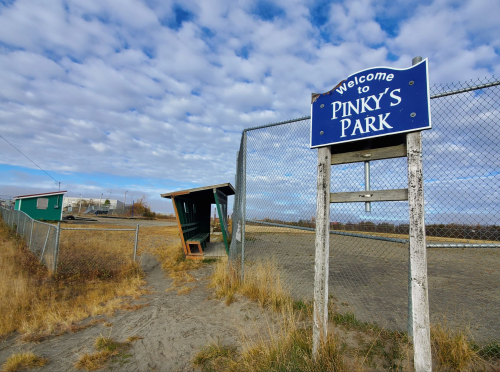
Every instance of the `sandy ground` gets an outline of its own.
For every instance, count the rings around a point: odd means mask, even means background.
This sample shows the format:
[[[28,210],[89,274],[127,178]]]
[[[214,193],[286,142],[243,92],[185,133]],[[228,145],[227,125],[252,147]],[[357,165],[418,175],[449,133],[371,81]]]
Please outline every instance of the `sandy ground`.
[[[330,235],[330,248],[329,293],[334,298],[340,312],[352,312],[361,321],[374,322],[392,329],[407,330],[408,296],[408,244],[404,244],[335,235]],[[486,342],[493,339],[500,339],[500,249],[453,249],[431,248],[427,250],[428,264],[429,299],[431,320],[435,323],[442,322],[444,318],[449,327],[467,327],[478,342]],[[274,232],[247,232],[245,248],[246,271],[254,261],[261,259],[275,259],[280,266],[282,278],[296,299],[311,300],[313,294],[314,272],[314,234],[281,232],[276,229]]]
[[[31,343],[18,343],[15,338],[0,343],[0,365],[4,363],[9,356],[20,351],[32,351],[36,354],[50,359],[50,364],[36,371],[75,371],[73,365],[81,354],[87,352],[94,352],[92,346],[96,338],[102,335],[111,337],[121,343],[131,336],[138,336],[144,338],[133,343],[129,352],[131,356],[125,364],[112,364],[107,370],[122,371],[194,371],[191,361],[197,352],[211,341],[239,345],[243,336],[256,337],[259,333],[266,335],[271,321],[269,312],[243,298],[227,307],[223,301],[211,299],[212,293],[206,286],[213,266],[208,265],[191,273],[199,280],[193,290],[185,295],[177,295],[175,291],[165,292],[171,286],[171,279],[165,278],[164,273],[156,259],[145,253],[142,257],[142,265],[147,275],[146,279],[153,292],[142,297],[137,303],[150,303],[137,311],[120,311],[115,316],[106,318],[107,322],[112,323],[111,327],[98,324],[77,333],[63,335],[37,344]]]

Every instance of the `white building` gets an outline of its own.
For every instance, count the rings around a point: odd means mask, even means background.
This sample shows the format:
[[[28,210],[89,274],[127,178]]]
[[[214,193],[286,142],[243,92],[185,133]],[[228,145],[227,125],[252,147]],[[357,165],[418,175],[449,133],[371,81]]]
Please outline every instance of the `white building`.
[[[63,200],[63,208],[71,206],[74,208],[78,208],[81,202],[87,204],[91,204],[98,208],[100,203],[101,207],[102,207],[107,199],[108,198],[91,198],[69,197],[65,196]],[[124,203],[118,200],[114,199],[108,199],[110,202],[109,209],[114,210],[118,209],[119,210],[124,210]]]

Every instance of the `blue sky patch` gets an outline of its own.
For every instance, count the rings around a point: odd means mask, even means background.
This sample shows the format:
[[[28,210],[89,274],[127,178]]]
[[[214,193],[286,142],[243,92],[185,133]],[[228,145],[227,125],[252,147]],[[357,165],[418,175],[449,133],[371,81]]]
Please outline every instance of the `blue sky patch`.
[[[172,8],[173,13],[167,21],[160,22],[164,25],[176,31],[181,28],[183,23],[192,21],[194,18],[194,14],[178,5],[174,5],[173,10]]]
[[[283,18],[285,15],[285,11],[281,8],[275,4],[269,1],[258,1],[255,6],[253,10],[253,14],[257,16],[261,19],[265,21],[272,21],[278,18]]]

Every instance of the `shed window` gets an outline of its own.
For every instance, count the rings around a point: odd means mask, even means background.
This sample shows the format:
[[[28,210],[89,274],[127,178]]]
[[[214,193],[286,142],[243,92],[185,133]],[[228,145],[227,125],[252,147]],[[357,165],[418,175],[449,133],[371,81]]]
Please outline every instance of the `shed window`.
[[[38,198],[37,201],[37,209],[47,209],[48,207],[48,198]]]
[[[185,213],[189,213],[189,210],[188,205],[185,201],[184,205]]]

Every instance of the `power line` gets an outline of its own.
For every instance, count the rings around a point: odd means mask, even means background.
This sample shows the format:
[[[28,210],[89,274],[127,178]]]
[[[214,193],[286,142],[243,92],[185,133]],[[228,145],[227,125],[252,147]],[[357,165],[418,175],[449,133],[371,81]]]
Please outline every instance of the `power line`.
[[[55,179],[31,159],[11,143],[4,137],[1,134],[0,137],[6,141],[8,143],[15,149],[20,153],[34,164],[41,170],[51,178],[57,183],[60,184],[60,182]]]

